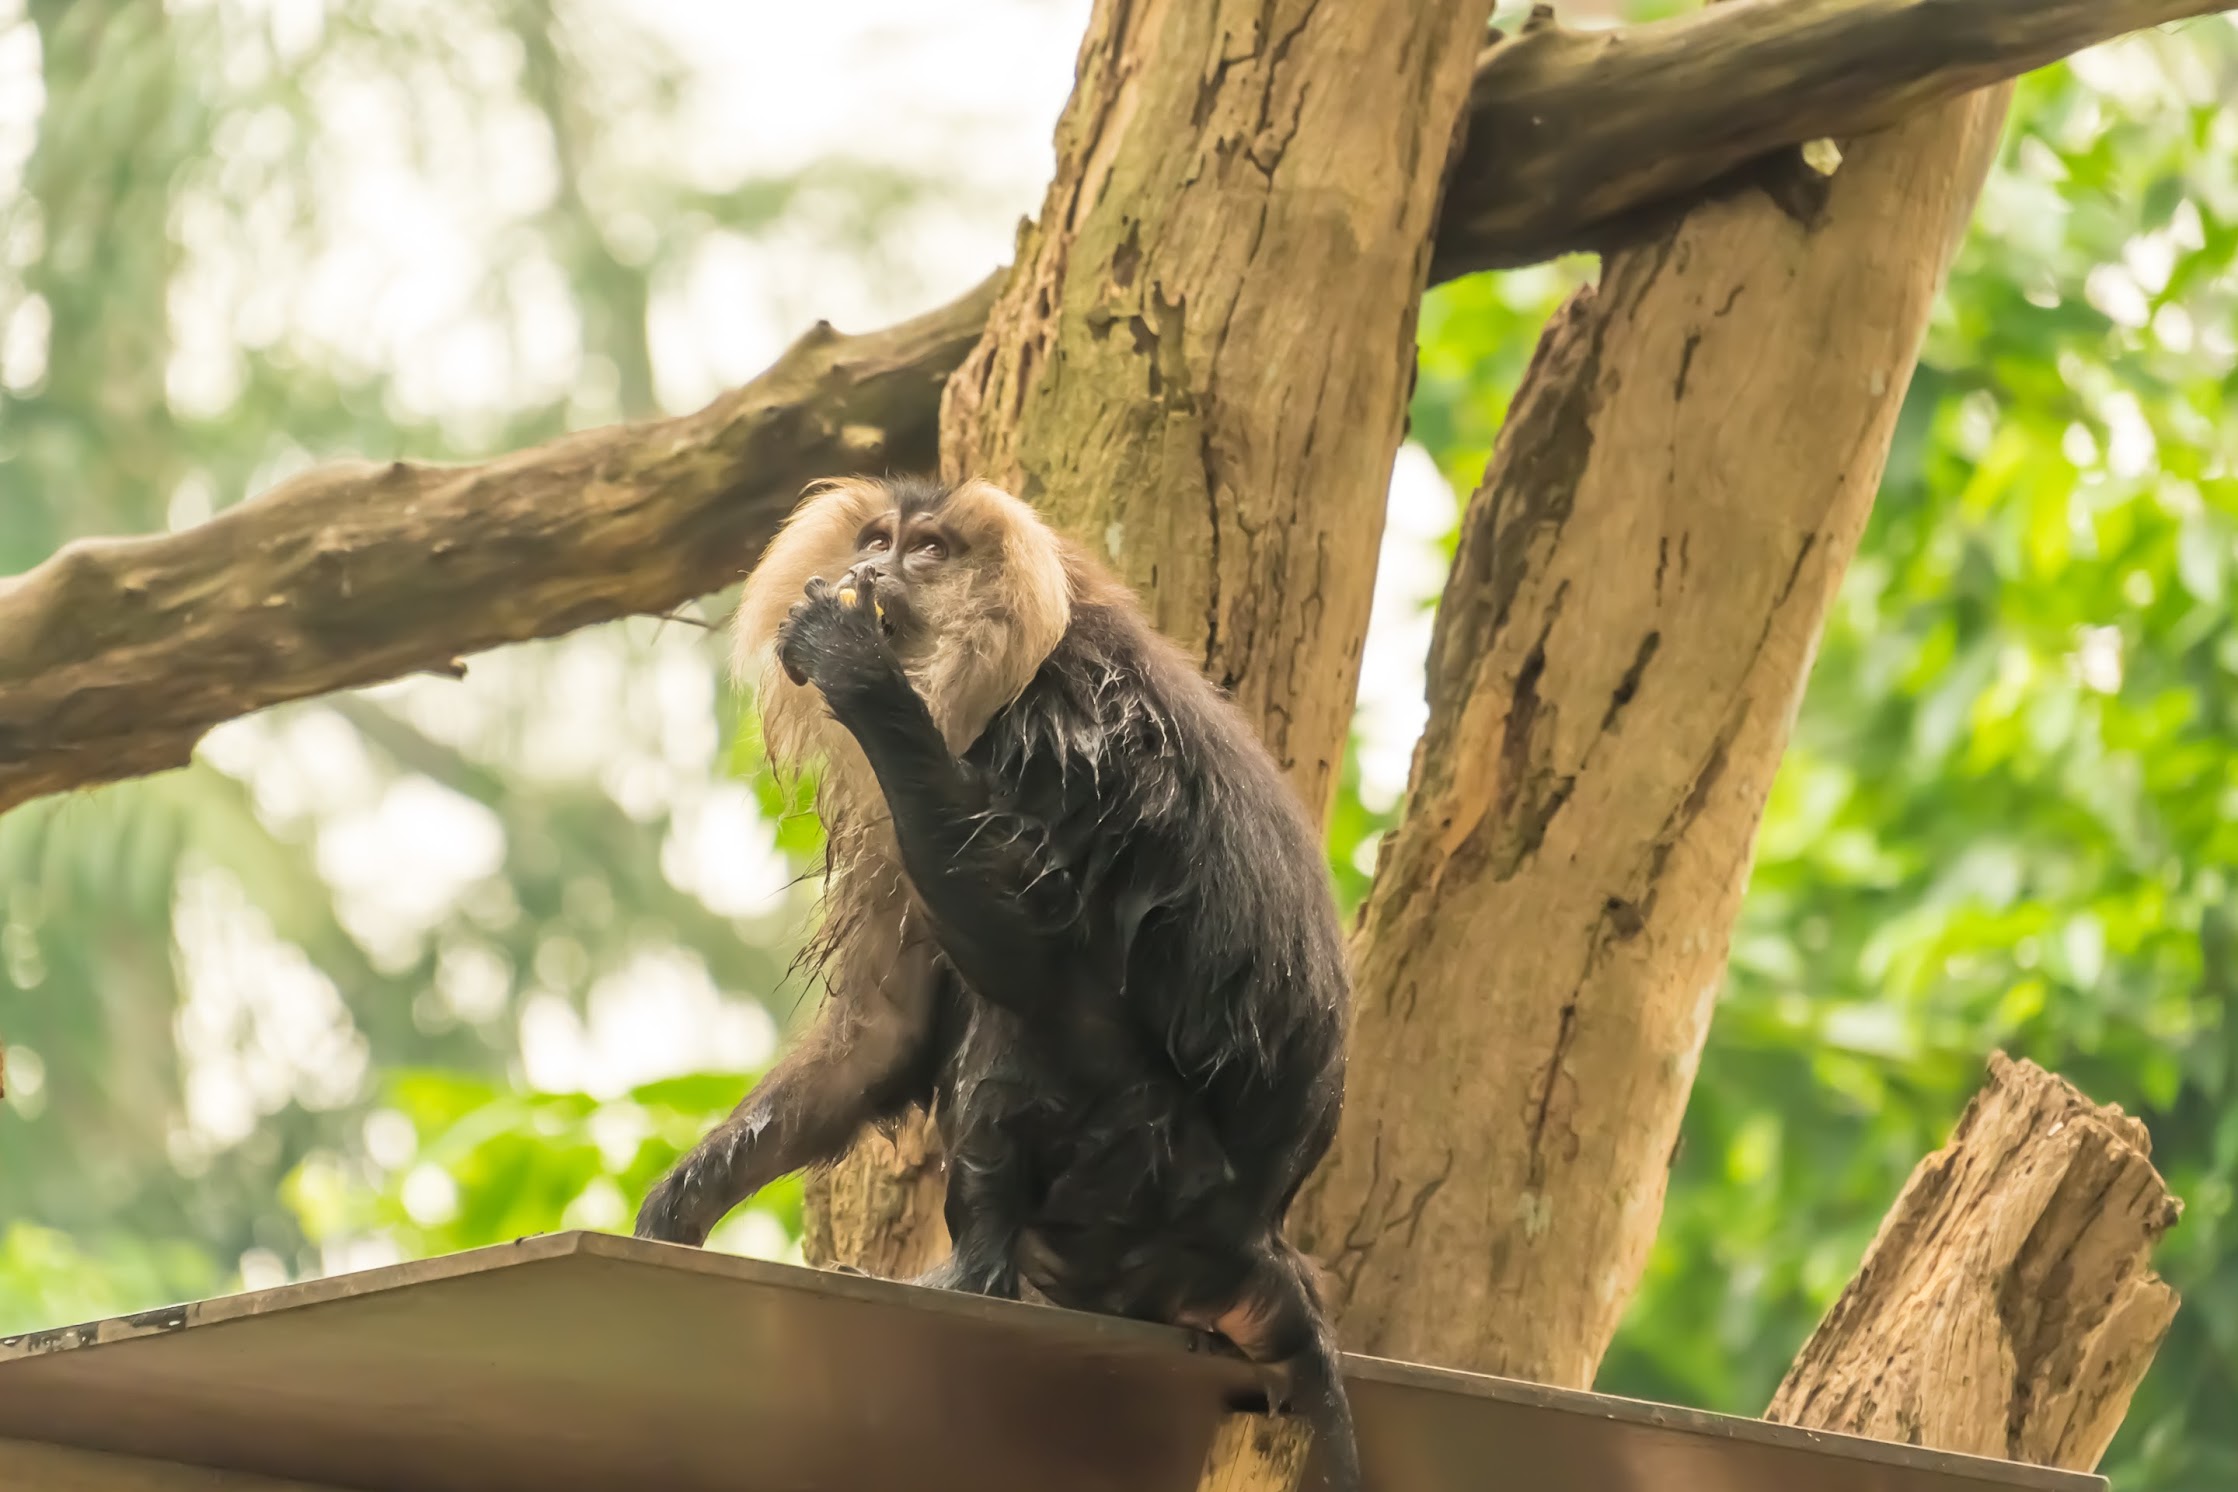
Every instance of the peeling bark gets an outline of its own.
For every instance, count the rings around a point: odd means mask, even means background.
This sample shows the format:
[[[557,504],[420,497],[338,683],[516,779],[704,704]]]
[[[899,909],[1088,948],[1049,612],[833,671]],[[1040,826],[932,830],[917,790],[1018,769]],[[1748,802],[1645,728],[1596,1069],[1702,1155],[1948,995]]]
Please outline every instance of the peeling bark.
[[[1489,0],[1219,0],[1215,3],[1102,0],[1081,49],[1076,88],[1057,131],[1057,174],[979,345],[948,385],[942,423],[942,462],[950,475],[983,474],[1018,491],[1135,585],[1157,626],[1195,653],[1253,720],[1305,801],[1320,814],[1332,798],[1348,731],[1389,479],[1411,388],[1414,328],[1444,176]],[[834,1258],[854,1264],[908,1251],[887,1217],[859,1217],[836,1204],[861,1184],[859,1159],[846,1163],[826,1194]]]
[[[1526,376],[1484,485],[1471,501],[1430,649],[1430,721],[1417,753],[1404,820],[1385,843],[1355,949],[1358,982],[1347,1109],[1335,1150],[1296,1208],[1299,1240],[1327,1265],[1353,1350],[1585,1387],[1634,1287],[1659,1219],[1670,1153],[1710,1017],[1758,823],[1830,600],[1862,529],[1935,294],[1994,152],[2009,90],[1999,87],[1855,143],[1833,178],[1798,177],[1804,219],[1762,192],[1705,204],[1656,237],[1608,259],[1600,280],[1557,314]]]
[[[1767,1411],[1768,1420],[2079,1471],[2098,1465],[2175,1314],[2178,1297],[2149,1267],[2151,1252],[2182,1211],[2152,1164],[2145,1126],[2113,1106],[2099,1107],[2062,1079],[1999,1053],[1948,1144],[1917,1167],[1845,1290],[1790,1369]]]
[[[858,338],[813,334],[764,375],[691,417],[586,433],[477,467],[326,465],[184,534],[71,546],[29,575],[0,581],[0,812],[28,798],[179,766],[209,725],[267,705],[435,668],[473,651],[631,613],[662,612],[737,577],[803,481],[846,469],[931,466],[938,389],[974,341],[989,305],[986,287],[915,322]],[[1572,33],[1542,23],[1480,55],[1460,167],[1436,232],[1430,279],[1625,242],[1696,191],[1762,179],[1735,166],[1817,137],[1846,135],[2132,29],[2223,8],[2218,0],[1762,0],[1616,32]],[[1282,139],[1288,120],[1251,100],[1253,20],[1234,23],[1233,52],[1207,61],[1207,106],[1234,110],[1230,157],[1247,161]],[[1175,563],[1226,580],[1223,595],[1261,576],[1251,537],[1208,517],[1196,533],[1132,530],[1115,514],[1133,578],[1164,582],[1147,544],[1222,539],[1220,557],[1177,550]],[[1190,306],[1120,284],[1135,251],[1121,238],[1104,244],[1113,292],[1102,336],[1169,347]],[[1236,682],[1252,686],[1262,643],[1216,602],[1186,618],[1168,610]],[[1222,315],[1278,316],[1312,299],[1302,282],[1215,303]],[[1154,446],[1181,471],[1214,469],[1236,452],[1192,453],[1168,431]],[[1320,661],[1297,658],[1294,683],[1259,677],[1261,712],[1273,718],[1279,689],[1306,688]],[[1339,425],[1356,412],[1304,404],[1283,417]],[[1206,211],[1208,253],[1236,223]],[[1145,352],[1135,376],[1147,387],[1166,371]],[[1254,433],[1254,441],[1296,442],[1295,429]]]
[[[882,1278],[907,1279],[923,1274],[947,1254],[948,1237],[943,1219],[946,1179],[938,1136],[922,1117],[913,1116],[885,1131],[865,1135],[841,1164],[809,1173],[804,1189],[802,1250],[806,1260],[820,1264],[842,1262]]]

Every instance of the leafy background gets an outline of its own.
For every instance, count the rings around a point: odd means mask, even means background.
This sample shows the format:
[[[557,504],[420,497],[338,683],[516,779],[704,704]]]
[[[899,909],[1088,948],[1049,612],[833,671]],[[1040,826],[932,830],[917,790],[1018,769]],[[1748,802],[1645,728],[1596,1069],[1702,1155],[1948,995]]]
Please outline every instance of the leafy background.
[[[1610,1391],[1752,1413],[1845,1278],[1909,1168],[1943,1139],[1995,1047],[2032,1057],[2144,1117],[2187,1215],[2159,1257],[2186,1304],[2106,1468],[2136,1492],[2238,1486],[2237,1026],[2231,1012],[2238,821],[2234,295],[2238,297],[2238,32],[2213,19],[2110,46],[2031,76],[1909,395],[1874,519],[1839,599],[1773,800],[1652,1265],[1599,1382]],[[1083,9],[1078,0],[1008,0],[939,26],[896,4],[849,16],[723,21],[681,3],[353,0],[0,0],[0,575],[30,566],[72,536],[184,526],[322,455],[470,456],[618,417],[692,407],[819,313],[867,326],[959,291],[1005,252],[1009,224],[1035,200]],[[216,732],[192,769],[0,817],[0,1031],[12,1059],[0,1127],[0,1332],[572,1226],[620,1227],[646,1182],[733,1100],[801,1010],[788,969],[815,823],[769,784],[719,671],[719,640],[688,620],[635,622],[475,660],[465,683],[420,680],[276,711]],[[1358,899],[1421,720],[1419,654],[1455,520],[1546,313],[1592,266],[1569,263],[1446,286],[1425,307],[1413,441],[1397,468],[1367,685],[1330,853],[1344,896]],[[718,1246],[783,1258],[797,1246],[799,1190],[781,1187],[732,1219]],[[812,78],[843,63],[876,82],[821,110]]]

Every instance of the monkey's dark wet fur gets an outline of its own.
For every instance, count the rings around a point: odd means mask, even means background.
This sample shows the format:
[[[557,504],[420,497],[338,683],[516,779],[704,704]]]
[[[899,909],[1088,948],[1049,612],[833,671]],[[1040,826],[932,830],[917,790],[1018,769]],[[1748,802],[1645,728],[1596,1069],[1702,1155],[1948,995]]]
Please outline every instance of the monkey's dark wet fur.
[[[1062,633],[1015,697],[997,707],[960,757],[952,751],[870,596],[885,597],[937,630],[939,609],[915,602],[923,577],[901,561],[902,535],[948,511],[947,490],[895,484],[886,547],[859,555],[839,587],[815,578],[775,636],[785,673],[814,686],[875,774],[914,908],[931,935],[900,939],[900,974],[834,1013],[645,1202],[638,1233],[698,1243],[721,1214],[777,1173],[834,1158],[860,1128],[924,1103],[934,1112],[949,1160],[945,1213],[954,1253],[921,1282],[1014,1298],[1023,1282],[1057,1305],[1215,1330],[1261,1367],[1271,1403],[1312,1421],[1326,1486],[1348,1492],[1360,1485],[1350,1414],[1312,1268],[1280,1233],[1293,1196],[1331,1142],[1341,1102],[1348,982],[1319,836],[1242,715],[1140,616],[1127,594],[1074,551],[1062,550],[1070,601]]]

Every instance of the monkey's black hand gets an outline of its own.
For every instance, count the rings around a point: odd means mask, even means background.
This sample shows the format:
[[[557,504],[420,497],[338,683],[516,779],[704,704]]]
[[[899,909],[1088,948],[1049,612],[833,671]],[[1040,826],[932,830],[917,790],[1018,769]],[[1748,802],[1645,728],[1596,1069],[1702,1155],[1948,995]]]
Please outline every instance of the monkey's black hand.
[[[814,684],[828,698],[881,684],[893,677],[897,667],[883,628],[870,574],[859,570],[846,576],[835,586],[819,577],[809,580],[803,600],[795,605],[778,631],[776,642],[779,661],[795,684]]]

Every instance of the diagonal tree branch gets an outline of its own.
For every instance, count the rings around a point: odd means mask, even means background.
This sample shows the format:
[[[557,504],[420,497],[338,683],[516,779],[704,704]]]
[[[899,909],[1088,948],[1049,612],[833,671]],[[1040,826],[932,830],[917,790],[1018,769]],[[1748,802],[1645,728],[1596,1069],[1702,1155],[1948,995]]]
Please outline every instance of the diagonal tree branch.
[[[333,463],[303,473],[258,499],[178,534],[74,543],[28,574],[0,582],[0,811],[37,795],[179,766],[212,724],[277,703],[418,672],[455,672],[459,655],[631,614],[663,611],[734,581],[749,568],[806,481],[838,470],[933,464],[940,383],[976,342],[997,282],[991,279],[970,295],[923,318],[871,335],[846,338],[819,324],[759,377],[688,417],[587,431],[480,465]]]
[[[1855,146],[1800,222],[1779,197],[1704,202],[1659,236],[1616,253],[1550,322],[1511,408],[1483,485],[1468,504],[1427,656],[1429,715],[1412,765],[1401,824],[1384,840],[1352,950],[1356,990],[1343,1118],[1332,1149],[1291,1213],[1299,1244],[1328,1262],[1331,1296],[1354,1350],[1558,1384],[1589,1384],[1647,1260],[1766,799],[1827,609],[1860,537],[1943,274],[1998,150],[2009,84],[1939,106]]]
[[[449,672],[462,654],[634,613],[666,611],[741,575],[805,481],[845,469],[933,466],[940,390],[980,333],[1000,276],[949,306],[889,330],[845,338],[820,325],[757,378],[689,417],[586,432],[476,466],[328,464],[182,534],[73,544],[28,574],[0,582],[0,811],[37,796],[179,766],[211,725],[272,704],[431,669]],[[1614,31],[1570,33],[1542,15],[1480,57],[1469,123],[1435,242],[1431,281],[1623,240],[1702,189],[1746,179],[1747,163],[1813,138],[1848,136],[2130,30],[2222,9],[2227,0],[1743,0],[1670,21]]]

